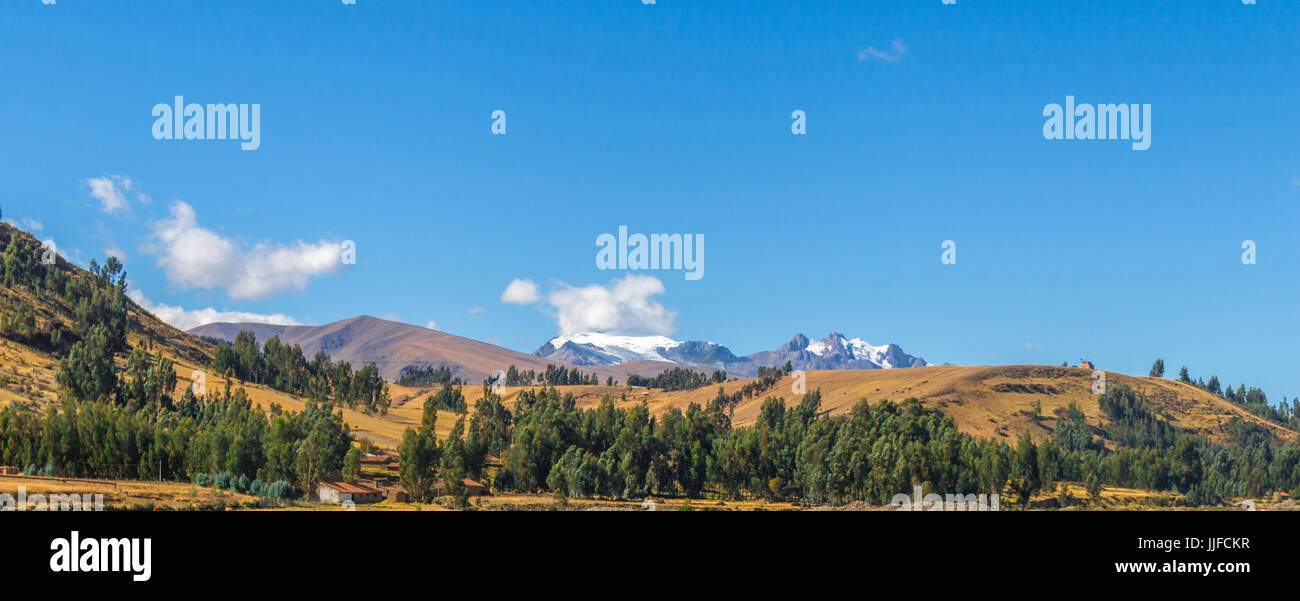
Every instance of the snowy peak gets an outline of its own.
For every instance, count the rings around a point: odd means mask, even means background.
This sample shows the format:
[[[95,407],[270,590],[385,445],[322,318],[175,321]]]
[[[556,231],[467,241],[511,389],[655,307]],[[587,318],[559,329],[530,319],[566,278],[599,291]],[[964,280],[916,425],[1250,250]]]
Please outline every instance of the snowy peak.
[[[553,338],[536,351],[533,355],[576,365],[611,365],[641,360],[672,362],[680,365],[745,374],[753,371],[744,358],[738,357],[727,348],[712,342],[700,341],[679,341],[663,336],[635,336],[585,332]]]
[[[826,338],[819,341],[808,343],[805,348],[811,354],[827,359],[840,358],[851,361],[864,360],[886,369],[900,367],[913,367],[926,365],[923,359],[912,357],[903,353],[901,348],[893,344],[878,346],[873,345],[861,338],[848,339],[838,332],[833,332]],[[803,338],[801,333],[796,339]]]
[[[679,341],[663,336],[633,336],[586,332],[553,338],[536,351],[534,355],[575,365],[614,365],[627,362],[647,360],[672,362],[680,365],[713,370],[724,370],[729,374],[744,377],[756,375],[758,367],[778,367],[790,362],[795,369],[810,370],[849,369],[887,369],[924,366],[929,364],[925,360],[907,354],[895,344],[876,346],[861,338],[848,338],[837,331],[818,341],[810,341],[804,334],[797,334],[787,343],[772,351],[765,351],[739,357],[725,346],[703,341]]]
[[[642,360],[665,361],[673,361],[666,354],[683,343],[664,336],[633,336],[586,332],[554,337],[535,352],[536,356],[553,358],[577,365],[609,365]]]
[[[861,338],[849,338],[838,332],[833,332],[825,338],[811,342],[804,334],[798,334],[789,342],[775,350],[752,354],[747,357],[755,366],[777,367],[788,361],[795,369],[810,370],[845,369],[885,369],[927,366],[927,362],[923,359],[906,354],[901,348],[893,344],[879,346],[873,345]]]

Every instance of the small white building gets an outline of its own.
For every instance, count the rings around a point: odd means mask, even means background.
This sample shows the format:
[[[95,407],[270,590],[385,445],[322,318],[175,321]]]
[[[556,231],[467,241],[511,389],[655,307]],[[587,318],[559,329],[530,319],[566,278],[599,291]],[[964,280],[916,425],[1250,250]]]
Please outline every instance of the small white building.
[[[380,502],[386,498],[386,491],[364,484],[355,484],[339,481],[322,481],[319,486],[318,497],[322,502],[337,503],[351,502],[356,504]]]

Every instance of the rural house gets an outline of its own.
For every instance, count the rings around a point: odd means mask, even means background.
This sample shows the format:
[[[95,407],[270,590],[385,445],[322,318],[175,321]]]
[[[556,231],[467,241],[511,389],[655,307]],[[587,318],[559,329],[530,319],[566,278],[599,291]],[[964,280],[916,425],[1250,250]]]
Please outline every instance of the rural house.
[[[379,468],[395,469],[398,463],[397,457],[387,454],[380,454],[378,455],[365,455],[360,458],[360,462],[363,466]]]
[[[489,494],[487,487],[480,483],[465,477],[462,482],[466,487],[468,496],[484,496]]]
[[[367,484],[358,483],[354,484],[340,481],[324,481],[319,484],[318,495],[322,502],[337,503],[351,502],[356,503],[371,503],[384,500],[387,495],[385,491]]]

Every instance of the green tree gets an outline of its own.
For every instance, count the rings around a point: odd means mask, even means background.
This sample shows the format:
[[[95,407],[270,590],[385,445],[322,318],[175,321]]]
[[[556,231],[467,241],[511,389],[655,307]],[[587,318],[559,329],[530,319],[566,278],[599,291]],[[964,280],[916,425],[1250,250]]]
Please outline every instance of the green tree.
[[[1017,496],[1017,503],[1023,508],[1028,507],[1032,494],[1041,489],[1041,483],[1037,448],[1027,432],[1020,439],[1015,450],[1012,466],[1011,480],[1013,489]]]
[[[352,447],[348,451],[344,461],[343,472],[343,477],[346,482],[355,483],[359,478],[361,471],[361,453],[360,449],[356,447]]]
[[[464,481],[466,477],[465,446],[464,434],[465,428],[465,416],[458,418],[447,438],[442,455],[440,473],[446,493],[452,497],[458,507],[465,507],[468,503],[468,491]]]
[[[412,500],[419,502],[426,502],[430,499],[435,475],[435,468],[439,460],[439,448],[432,429],[422,428],[418,430],[410,428],[405,429],[402,442],[399,447],[400,461],[399,474],[402,485],[408,492]]]

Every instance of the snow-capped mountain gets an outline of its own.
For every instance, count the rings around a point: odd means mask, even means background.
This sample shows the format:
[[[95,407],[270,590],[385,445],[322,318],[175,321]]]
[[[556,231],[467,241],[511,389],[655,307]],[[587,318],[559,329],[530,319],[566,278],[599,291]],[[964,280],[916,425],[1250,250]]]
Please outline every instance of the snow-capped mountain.
[[[683,343],[664,336],[631,336],[584,332],[571,335],[555,337],[534,352],[535,356],[551,358],[575,365],[609,365],[640,360],[673,361],[665,355]]]
[[[666,361],[692,367],[726,370],[729,374],[745,377],[755,375],[759,367],[778,367],[789,361],[795,369],[812,370],[841,369],[886,369],[929,365],[922,359],[908,354],[895,344],[875,346],[860,338],[848,339],[838,332],[818,341],[811,341],[801,333],[774,351],[763,351],[744,357],[738,356],[725,346],[703,341],[679,341],[663,336],[633,336],[598,333],[579,333],[553,338],[536,351],[534,355],[575,365],[611,365],[640,360]]]
[[[860,338],[847,338],[842,334],[834,332],[822,340],[812,341],[802,334],[796,335],[791,341],[774,351],[756,353],[747,357],[757,365],[777,366],[789,361],[795,369],[812,370],[839,369],[885,369],[928,366],[924,359],[910,355],[894,344],[875,346]]]
[[[534,355],[575,365],[610,365],[643,360],[670,362],[688,366],[727,370],[729,365],[745,363],[745,359],[738,357],[725,347],[711,342],[699,341],[679,341],[663,336],[632,336],[585,332],[553,338],[537,350]]]

